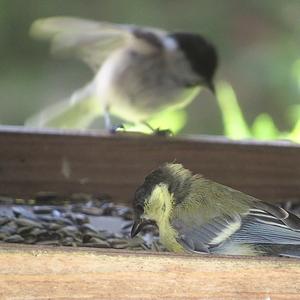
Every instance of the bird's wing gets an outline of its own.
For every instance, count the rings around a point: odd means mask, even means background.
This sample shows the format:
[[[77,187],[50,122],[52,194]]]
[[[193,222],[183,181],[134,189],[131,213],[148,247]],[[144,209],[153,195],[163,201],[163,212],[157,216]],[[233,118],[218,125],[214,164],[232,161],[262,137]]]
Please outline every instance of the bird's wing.
[[[172,225],[178,233],[177,241],[181,244],[187,249],[194,252],[208,252],[211,247],[217,246],[227,239],[238,230],[241,226],[241,218],[238,214],[230,216],[226,216],[226,215],[213,218],[209,222],[203,223],[196,219],[191,220],[191,219],[186,222],[178,218],[173,220]]]
[[[93,121],[98,117],[102,115],[101,105],[99,104],[99,100],[94,94],[95,89],[93,81],[81,89],[74,92],[71,97],[50,105],[31,116],[26,120],[24,125],[27,127],[42,128],[65,128],[63,129],[75,128],[79,129],[88,128]]]
[[[132,25],[119,25],[107,22],[101,22],[93,21],[70,17],[51,17],[48,18],[36,20],[32,25],[30,32],[32,36],[36,38],[50,40],[52,53],[57,54],[72,54],[87,63],[94,71],[98,70],[104,60],[115,50],[125,45],[133,39],[131,38],[138,38],[145,33],[149,33],[150,31],[156,34],[162,34],[164,31],[148,28],[140,28]]]
[[[48,18],[36,20],[32,25],[30,32],[33,37],[41,39],[46,39],[51,41],[51,52],[55,54],[71,54],[86,62],[93,70],[97,70],[108,55],[114,50],[125,44],[128,38],[129,29],[121,26],[110,23],[93,21],[69,17],[51,17]]]
[[[210,250],[223,244],[228,241],[234,242],[240,244],[289,244],[300,245],[300,219],[296,216],[281,208],[261,202],[258,206],[264,207],[266,209],[252,208],[247,212],[240,214],[236,213],[220,215],[216,216],[209,221],[204,223],[199,219],[195,218],[186,222],[178,218],[173,220],[172,224],[178,233],[178,242],[190,251],[203,252],[210,252]]]
[[[231,240],[235,242],[241,243],[270,244],[275,244],[300,245],[300,219],[295,215],[284,210],[286,213],[286,218],[281,219],[276,216],[265,210],[255,208],[251,208],[247,214],[245,214],[242,220],[241,227],[238,231],[231,236]]]
[[[288,227],[294,230],[300,230],[300,218],[295,215],[280,207],[264,202],[260,201],[257,201],[253,204],[254,208],[250,210],[250,214],[258,219],[262,220],[267,216],[265,215],[273,216],[273,218],[277,219],[283,223]],[[262,210],[263,214],[260,214]],[[274,219],[273,222],[275,222]]]

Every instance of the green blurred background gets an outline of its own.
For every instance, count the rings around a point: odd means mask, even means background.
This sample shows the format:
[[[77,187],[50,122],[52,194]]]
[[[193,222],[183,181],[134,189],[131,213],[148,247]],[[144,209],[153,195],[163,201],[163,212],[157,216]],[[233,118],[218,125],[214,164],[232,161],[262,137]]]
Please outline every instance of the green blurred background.
[[[160,27],[172,30],[194,31],[203,34],[215,44],[219,51],[220,64],[217,76],[218,88],[218,100],[207,91],[203,91],[200,95],[187,109],[187,119],[182,133],[226,135],[235,138],[255,137],[264,139],[273,138],[287,138],[300,139],[300,0],[294,0],[225,0],[92,0],[25,0],[0,0],[0,55],[1,59],[0,70],[0,124],[13,125],[22,125],[28,117],[49,105],[67,97],[91,79],[93,73],[82,63],[72,59],[57,59],[49,56],[49,43],[33,40],[28,36],[29,27],[35,19],[49,16],[66,15],[107,21]],[[99,120],[93,126],[102,126]]]

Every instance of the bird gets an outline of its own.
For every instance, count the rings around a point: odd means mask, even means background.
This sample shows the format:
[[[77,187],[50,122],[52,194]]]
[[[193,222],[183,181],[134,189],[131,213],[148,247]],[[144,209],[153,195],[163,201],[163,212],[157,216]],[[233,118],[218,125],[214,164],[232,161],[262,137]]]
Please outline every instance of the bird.
[[[147,175],[142,185],[137,188],[133,201],[134,221],[131,232],[131,237],[135,236],[149,223],[158,227],[160,241],[170,252],[226,255],[269,256],[280,256],[300,258],[300,218],[284,209],[263,201],[239,191],[208,179],[198,174],[193,175],[191,171],[185,168],[179,163],[165,163]]]
[[[71,55],[83,61],[92,69],[94,76],[92,80],[82,88],[74,92],[70,98],[59,103],[42,115],[37,115],[33,120],[43,123],[49,122],[60,113],[69,109],[91,98],[98,98],[101,112],[104,117],[105,128],[109,130],[114,128],[111,119],[111,114],[134,124],[146,124],[150,117],[164,110],[174,110],[184,108],[197,96],[201,88],[205,87],[214,92],[214,77],[217,67],[218,61],[216,49],[208,40],[198,33],[182,32],[169,32],[161,29],[88,20],[72,17],[51,17],[37,20],[31,26],[30,33],[32,37],[51,41],[51,52],[62,56]]]

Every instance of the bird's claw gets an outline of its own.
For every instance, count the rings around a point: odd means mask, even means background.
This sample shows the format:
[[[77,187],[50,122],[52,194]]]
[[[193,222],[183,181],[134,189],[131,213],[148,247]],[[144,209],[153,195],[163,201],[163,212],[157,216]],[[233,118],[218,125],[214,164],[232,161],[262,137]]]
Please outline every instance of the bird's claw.
[[[111,126],[109,130],[109,131],[111,134],[115,134],[120,130],[125,131],[125,128],[123,124],[118,124],[120,125]]]
[[[169,136],[173,136],[173,132],[169,129],[166,129],[154,128],[149,124],[147,122],[143,123],[152,131],[153,135],[157,136],[161,136],[165,137]]]
[[[153,129],[153,134],[156,136],[162,136],[164,137],[173,136],[173,132],[169,129],[162,129],[162,130],[158,128],[154,130]]]

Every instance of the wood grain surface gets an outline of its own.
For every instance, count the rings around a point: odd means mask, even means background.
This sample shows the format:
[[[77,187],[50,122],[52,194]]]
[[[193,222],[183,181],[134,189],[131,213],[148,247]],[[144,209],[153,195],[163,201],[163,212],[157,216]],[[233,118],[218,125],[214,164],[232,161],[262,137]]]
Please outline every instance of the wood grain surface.
[[[144,176],[162,163],[175,161],[179,162],[196,173],[200,173],[207,177],[265,200],[274,201],[280,201],[300,199],[300,145],[286,142],[260,143],[251,141],[235,142],[220,138],[196,137],[167,138],[124,133],[112,135],[90,132],[34,131],[22,128],[8,127],[0,129],[0,195],[10,195],[20,197],[31,197],[41,191],[51,191],[61,194],[68,194],[76,192],[96,193],[109,193],[116,201],[130,204],[136,187],[143,182]]]
[[[17,249],[8,245],[0,247],[0,298],[4,300],[9,299],[58,299],[98,299],[119,299],[123,300],[132,299],[190,299],[247,299],[274,300],[279,299],[298,300],[300,293],[300,261],[292,259],[268,258],[263,259],[219,257],[205,256],[162,254],[140,252],[108,251],[67,248],[56,248],[32,246],[24,246]]]

